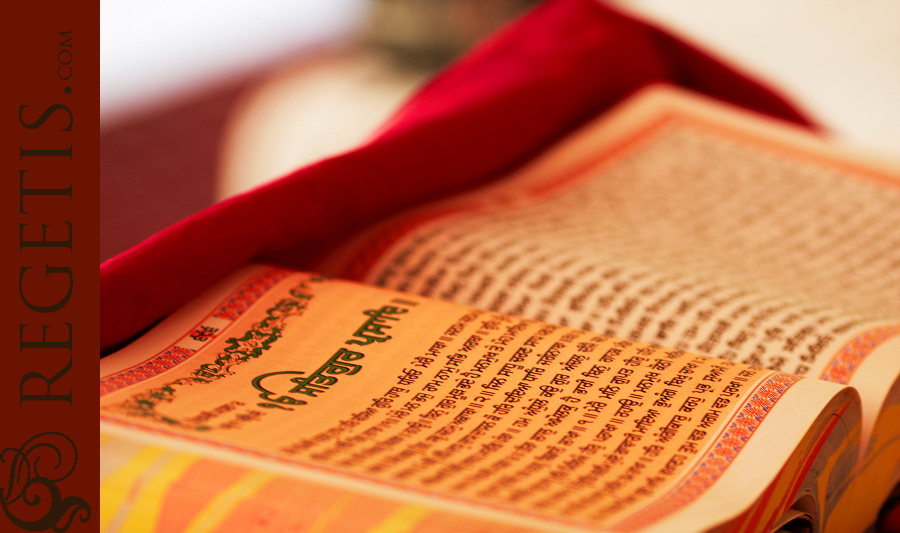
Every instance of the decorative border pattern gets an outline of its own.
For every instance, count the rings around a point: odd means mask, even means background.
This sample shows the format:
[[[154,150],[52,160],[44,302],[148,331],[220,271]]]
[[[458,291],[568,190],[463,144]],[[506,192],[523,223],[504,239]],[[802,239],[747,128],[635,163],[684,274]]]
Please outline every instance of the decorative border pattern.
[[[648,508],[616,524],[613,529],[627,531],[635,531],[655,522],[693,502],[709,489],[723,474],[736,458],[763,420],[787,389],[802,378],[777,372],[759,385],[706,455],[688,476],[659,501]]]
[[[207,384],[234,375],[232,368],[250,361],[261,356],[280,338],[289,318],[302,315],[314,296],[313,291],[305,282],[323,282],[324,278],[309,278],[288,291],[289,297],[282,298],[272,307],[266,310],[266,317],[261,321],[251,325],[242,337],[232,337],[227,339],[225,348],[217,354],[213,362],[203,364],[191,371],[189,375],[137,393],[118,403],[100,408],[121,412],[127,416],[148,418],[171,425],[176,425],[195,430],[206,431],[208,427],[168,417],[157,412],[156,408],[159,404],[173,401],[180,387]],[[153,376],[140,377],[139,381]]]
[[[192,349],[174,346],[155,357],[136,366],[116,374],[100,380],[100,396],[102,396],[157,375],[191,357],[196,351]]]
[[[137,365],[100,379],[100,397],[159,374],[188,359],[195,353],[197,349],[173,346]],[[241,285],[216,307],[217,311],[207,316],[226,320],[233,321],[280,281],[297,271],[273,267],[253,276]],[[184,338],[192,334],[193,330],[182,337],[180,341],[189,340]]]
[[[819,379],[840,384],[847,384],[852,376],[864,359],[884,342],[900,335],[900,324],[869,329],[846,343],[826,366]]]
[[[256,301],[277,283],[292,273],[292,271],[281,269],[271,269],[251,280],[247,281],[218,306],[217,310],[210,315],[214,318],[234,321]]]

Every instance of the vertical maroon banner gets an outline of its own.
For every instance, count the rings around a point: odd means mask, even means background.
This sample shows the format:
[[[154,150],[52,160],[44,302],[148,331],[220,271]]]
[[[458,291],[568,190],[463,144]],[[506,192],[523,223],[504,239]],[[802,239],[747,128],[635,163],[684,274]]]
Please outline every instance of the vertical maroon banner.
[[[0,279],[2,314],[0,389],[0,531],[97,531],[99,527],[99,446],[96,384],[99,353],[98,281],[99,231],[99,3],[58,1],[5,3],[2,21],[3,54],[0,124],[3,173]]]

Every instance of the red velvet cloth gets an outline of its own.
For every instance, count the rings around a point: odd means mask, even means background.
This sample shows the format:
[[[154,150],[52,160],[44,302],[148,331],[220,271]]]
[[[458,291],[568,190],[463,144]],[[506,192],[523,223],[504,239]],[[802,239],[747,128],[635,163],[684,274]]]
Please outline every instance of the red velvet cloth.
[[[656,82],[674,83],[811,127],[811,123],[775,93],[674,37],[591,0],[550,0],[494,35],[431,81],[404,106],[372,142],[356,150],[297,171],[280,180],[211,207],[159,233],[143,243],[101,265],[101,348],[106,352],[181,306],[212,282],[250,259],[262,260],[302,268],[331,243],[393,212],[465,187],[470,187],[507,172],[591,117],[641,87]]]

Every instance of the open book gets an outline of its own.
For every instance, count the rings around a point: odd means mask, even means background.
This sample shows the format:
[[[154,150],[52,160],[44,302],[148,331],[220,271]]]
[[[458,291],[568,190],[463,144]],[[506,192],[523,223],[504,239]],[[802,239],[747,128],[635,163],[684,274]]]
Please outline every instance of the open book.
[[[778,531],[863,531],[872,524],[900,478],[900,170],[839,152],[809,132],[668,87],[647,89],[568,137],[518,171],[487,188],[399,215],[334,248],[313,274],[254,264],[235,272],[130,345],[100,361],[101,531],[348,531]]]

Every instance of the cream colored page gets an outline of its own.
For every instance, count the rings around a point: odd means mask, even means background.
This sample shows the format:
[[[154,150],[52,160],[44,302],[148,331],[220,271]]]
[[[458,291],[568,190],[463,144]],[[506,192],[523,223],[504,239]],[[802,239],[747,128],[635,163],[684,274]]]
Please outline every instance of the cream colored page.
[[[745,509],[772,480],[800,438],[839,386],[810,382],[819,400],[786,400],[798,378],[753,367],[407,295],[269,269],[243,280],[240,288],[211,309],[150,334],[140,351],[113,355],[101,380],[101,419],[108,424],[148,430],[173,438],[227,449],[294,468],[400,490],[518,519],[543,521],[555,527],[611,527],[632,531],[659,524],[710,497],[724,504],[722,515],[695,517],[698,531]],[[753,482],[719,495],[716,484],[769,414],[785,440],[765,446],[765,461],[748,458],[729,475],[740,477],[741,468],[753,470]]]
[[[860,522],[874,523],[882,506],[900,482],[900,424],[900,380],[896,380],[886,389],[884,375],[900,375],[900,338],[894,338],[882,345],[870,355],[865,365],[851,378],[850,385],[860,390],[869,389],[880,394],[878,404],[863,405],[863,413],[878,413],[877,418],[870,416],[864,417],[863,434],[867,437],[862,444],[867,453],[853,478],[842,480],[847,489],[837,508],[839,517],[829,530],[836,532],[847,531],[852,525]]]
[[[451,204],[435,219],[427,210],[371,233],[369,237],[396,232],[404,235],[382,252],[374,240],[361,247],[382,254],[363,279],[377,285],[746,363],[846,384],[868,349],[900,334],[900,174],[871,170],[828,158],[809,138],[800,144],[776,139],[771,135],[669,109],[616,138],[605,124],[558,148],[490,193]],[[349,254],[350,265],[366,254]],[[593,155],[590,151],[591,135],[597,139]]]

